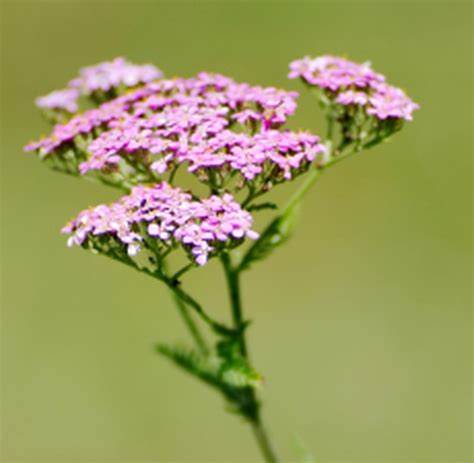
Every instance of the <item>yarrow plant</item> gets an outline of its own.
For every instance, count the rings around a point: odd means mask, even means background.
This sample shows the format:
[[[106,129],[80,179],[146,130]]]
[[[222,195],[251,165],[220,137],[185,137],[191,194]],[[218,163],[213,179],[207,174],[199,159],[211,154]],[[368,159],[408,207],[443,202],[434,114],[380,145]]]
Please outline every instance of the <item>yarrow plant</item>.
[[[316,96],[328,122],[325,140],[307,131],[291,131],[283,127],[296,108],[297,92],[239,83],[226,76],[202,72],[193,77],[168,79],[153,65],[137,65],[120,58],[85,68],[62,89],[37,99],[36,104],[54,124],[51,134],[24,147],[55,170],[104,183],[122,190],[126,194],[110,204],[102,204],[81,212],[63,228],[62,232],[69,235],[68,243],[111,258],[160,281],[168,287],[193,340],[193,347],[158,344],[157,350],[183,369],[219,391],[231,408],[251,425],[265,461],[272,463],[279,461],[263,424],[257,394],[263,378],[249,361],[246,338],[249,321],[244,317],[240,289],[240,276],[254,264],[268,256],[290,237],[296,209],[307,192],[327,167],[379,144],[401,129],[418,107],[401,89],[392,86],[367,63],[359,64],[346,59],[327,55],[313,59],[306,57],[291,63],[289,78],[299,78]],[[214,258],[220,261],[226,278],[230,300],[231,324],[214,319],[184,287],[184,278],[191,270],[205,265]],[[283,206],[259,199],[276,186],[304,175],[305,179]],[[175,183],[187,172],[208,192],[203,194],[184,189]],[[260,233],[255,228],[254,215],[265,209],[276,210],[275,216]],[[169,256],[181,253],[185,263],[173,270]],[[201,323],[210,331],[203,335]],[[250,244],[239,249],[248,240]]]

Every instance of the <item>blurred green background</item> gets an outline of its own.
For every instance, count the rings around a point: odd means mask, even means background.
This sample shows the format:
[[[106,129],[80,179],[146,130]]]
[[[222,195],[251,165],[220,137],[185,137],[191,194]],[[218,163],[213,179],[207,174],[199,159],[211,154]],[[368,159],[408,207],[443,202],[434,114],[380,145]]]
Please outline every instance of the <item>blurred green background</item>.
[[[288,61],[309,54],[344,54],[361,61],[368,59],[395,84],[401,85],[422,107],[411,124],[391,142],[331,169],[308,196],[296,235],[288,245],[244,277],[246,314],[255,321],[250,330],[251,356],[266,379],[263,395],[265,417],[284,461],[300,461],[298,439],[311,449],[320,462],[471,462],[471,256],[472,4],[468,2],[281,2],[131,1],[2,1],[1,6],[1,114],[2,410],[2,462],[255,462],[261,459],[247,427],[225,411],[220,397],[152,352],[154,342],[187,339],[167,291],[153,280],[78,249],[69,251],[58,231],[67,219],[84,207],[118,197],[114,190],[52,173],[21,149],[23,144],[48,130],[32,103],[35,97],[62,86],[80,67],[122,55],[136,62],[154,62],[168,74],[189,76],[201,70],[220,71],[242,81],[302,90],[299,109],[289,125],[321,131],[324,125],[315,104],[297,83],[286,79]],[[222,320],[228,315],[219,265],[214,263],[186,278],[190,289]],[[279,189],[279,198],[286,196],[295,185]]]

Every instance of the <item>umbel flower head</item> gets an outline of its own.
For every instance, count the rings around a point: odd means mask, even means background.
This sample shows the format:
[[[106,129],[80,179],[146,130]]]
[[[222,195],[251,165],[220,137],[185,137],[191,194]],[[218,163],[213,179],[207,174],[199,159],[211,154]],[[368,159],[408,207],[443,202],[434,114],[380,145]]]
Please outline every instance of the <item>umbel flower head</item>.
[[[204,265],[210,256],[221,250],[231,248],[242,242],[245,237],[256,239],[259,235],[251,229],[253,221],[250,213],[242,209],[229,193],[221,197],[213,195],[206,199],[196,200],[189,194],[164,182],[150,187],[138,186],[133,188],[130,194],[109,205],[100,205],[82,212],[62,229],[63,233],[71,234],[67,244],[87,246],[106,253],[111,252],[122,254],[126,252],[130,257],[134,257],[142,248],[146,248],[153,254],[155,262],[160,261],[163,255],[180,245],[197,264]]]
[[[132,257],[145,248],[157,265],[169,251],[181,245],[193,262],[203,265],[213,255],[242,243],[245,237],[256,238],[249,211],[275,206],[271,203],[251,204],[254,200],[279,183],[289,181],[311,169],[323,168],[338,160],[377,144],[401,128],[403,121],[410,120],[417,106],[399,89],[387,84],[384,77],[372,70],[368,63],[359,64],[334,56],[323,56],[315,59],[305,58],[291,63],[290,78],[300,77],[306,84],[317,89],[329,123],[327,143],[309,132],[284,130],[283,126],[296,109],[297,93],[270,87],[253,86],[222,75],[203,72],[189,78],[163,79],[162,72],[152,65],[135,65],[121,58],[82,69],[78,77],[70,81],[67,87],[38,99],[37,104],[57,118],[51,134],[25,146],[26,151],[34,151],[55,169],[75,175],[93,177],[132,193],[109,205],[101,205],[83,212],[63,230],[72,235],[68,243],[87,246],[105,253],[118,253],[124,258]],[[201,199],[172,186],[180,166],[210,188],[210,197]],[[89,96],[95,107],[79,112],[78,97]],[[247,195],[239,204],[235,198],[241,189],[247,189]],[[333,126],[339,127],[340,135],[334,134]]]
[[[200,73],[195,77],[187,79],[179,78],[149,82],[137,89],[101,104],[96,108],[77,114],[66,122],[55,125],[51,135],[28,145],[27,150],[36,151],[57,168],[82,175],[89,173],[130,185],[146,182],[160,181],[173,176],[179,166],[185,164],[188,170],[214,190],[237,190],[250,181],[255,189],[267,188],[305,172],[318,155],[322,156],[325,148],[317,136],[304,132],[279,131],[278,129],[295,110],[297,94],[270,87],[265,88],[237,82],[219,74]],[[82,74],[90,74],[89,69]]]
[[[355,105],[362,107],[367,113],[381,120],[389,118],[411,120],[413,111],[420,107],[407,97],[403,91],[386,83],[384,76],[372,70],[369,62],[359,64],[340,57],[325,55],[314,59],[308,57],[293,61],[290,65],[289,78],[301,78],[306,84],[322,89],[327,97],[338,104],[346,106]]]
[[[411,121],[413,112],[420,107],[410,99],[402,90],[387,83],[383,75],[374,71],[368,62],[359,64],[340,57],[325,55],[314,59],[307,57],[294,61],[290,65],[289,78],[299,78],[311,89],[316,91],[322,107],[325,111],[329,122],[328,134],[334,143],[339,137],[339,144],[335,150],[335,154],[343,152],[345,148],[352,146],[356,152],[376,145],[401,129],[405,121]],[[334,123],[338,124],[340,131],[339,135],[335,134],[333,130]]]
[[[66,89],[58,90],[54,91],[44,96],[38,97],[35,102],[38,107],[44,110],[63,110],[69,113],[73,113],[79,110],[77,101],[80,95],[79,89],[71,88],[64,88]]]
[[[120,57],[113,60],[114,61],[100,63],[96,65],[83,68],[80,71],[79,76],[69,82],[68,86],[79,90],[82,94],[89,95],[97,91],[106,92],[121,86],[130,87],[134,87],[140,84],[147,83],[162,77],[162,73],[156,66],[149,64],[138,65],[129,62]]]
[[[37,98],[36,105],[41,109],[48,111],[48,115],[52,116],[51,110],[62,111],[69,113],[75,113],[78,109],[78,100],[81,95],[89,96],[96,100],[102,100],[109,99],[117,95],[118,92],[127,88],[132,88],[144,83],[150,82],[161,77],[163,73],[157,68],[151,64],[139,65],[131,63],[122,58],[117,58],[112,61],[100,63],[93,66],[82,68],[77,77],[70,81],[65,89],[54,91],[47,95]]]

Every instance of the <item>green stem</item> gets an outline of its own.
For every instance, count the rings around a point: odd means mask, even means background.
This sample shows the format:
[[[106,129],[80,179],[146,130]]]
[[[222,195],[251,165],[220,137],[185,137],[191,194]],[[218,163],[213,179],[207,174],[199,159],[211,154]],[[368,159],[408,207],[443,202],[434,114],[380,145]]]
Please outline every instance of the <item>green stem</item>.
[[[265,428],[260,420],[252,423],[252,428],[255,438],[264,457],[266,463],[278,463],[278,458],[271,444],[269,439]]]
[[[124,253],[119,254],[103,251],[103,254],[113,259],[123,263],[140,272],[148,275],[163,282],[175,295],[181,299],[183,303],[194,310],[205,323],[217,334],[228,336],[235,336],[236,332],[222,324],[214,320],[207,314],[199,303],[191,296],[186,292],[173,280],[160,271],[154,272],[144,267],[142,268],[137,265],[129,256]]]
[[[119,181],[109,180],[103,177],[89,175],[85,175],[81,178],[83,178],[94,183],[99,183],[107,186],[111,186],[120,190],[125,193],[129,193],[132,186],[128,184],[124,181]],[[75,177],[82,177],[78,172],[70,170],[64,166],[56,165],[50,165],[49,167],[54,171],[59,172],[63,174],[68,175]]]
[[[175,292],[171,291],[177,308],[183,320],[195,342],[197,346],[203,354],[208,354],[209,350],[205,341],[197,326],[187,308],[185,304],[179,296]]]
[[[173,275],[171,277],[172,280],[175,281],[179,281],[179,278],[187,272],[192,268],[196,266],[197,265],[193,262],[190,263],[184,266]]]
[[[176,306],[180,314],[180,315],[189,331],[197,346],[203,354],[208,354],[209,350],[207,346],[206,342],[194,320],[189,312],[188,308],[184,302],[174,291],[170,290],[171,293]],[[162,271],[166,273],[166,265],[164,261],[162,263]],[[175,276],[171,278],[175,280]]]
[[[329,109],[326,117],[327,123],[327,137],[328,141],[333,139],[334,131],[334,126],[335,118],[333,112],[333,110]]]
[[[329,155],[328,157],[329,161],[323,166],[313,170],[307,175],[304,181],[298,189],[294,193],[282,209],[277,219],[283,216],[297,204],[300,202],[313,185],[319,178],[323,171],[329,167],[355,154],[366,146],[359,147],[356,143],[348,153],[341,153],[337,156],[335,156],[332,150],[332,143],[329,143]]]
[[[239,274],[232,266],[230,255],[227,253],[222,253],[220,257],[224,268],[231,304],[233,324],[235,329],[239,334],[239,348],[241,353],[244,358],[248,356],[244,332],[245,325],[242,316],[242,306],[240,292],[240,287]]]
[[[240,272],[232,264],[229,253],[222,253],[220,257],[225,273],[231,305],[234,328],[238,334],[239,348],[242,355],[245,359],[248,359],[248,352],[245,337],[245,322],[243,318],[242,304],[240,288]],[[245,416],[252,426],[253,433],[264,458],[266,463],[278,463],[278,459],[273,449],[260,416],[260,407],[255,395],[255,391],[251,388],[246,388],[243,392],[246,396],[246,401],[251,405],[248,407],[249,413]]]
[[[175,295],[181,299],[183,303],[192,308],[199,316],[216,334],[227,336],[235,336],[235,330],[229,328],[212,319],[204,310],[198,302],[191,296],[183,290],[180,286],[175,284],[173,280],[166,278],[161,280],[173,291]]]
[[[301,201],[304,196],[318,179],[322,171],[322,167],[311,171],[306,177],[304,181],[300,187],[296,190],[290,198],[288,202],[285,204],[277,218],[277,219],[285,215],[289,211],[298,203]]]

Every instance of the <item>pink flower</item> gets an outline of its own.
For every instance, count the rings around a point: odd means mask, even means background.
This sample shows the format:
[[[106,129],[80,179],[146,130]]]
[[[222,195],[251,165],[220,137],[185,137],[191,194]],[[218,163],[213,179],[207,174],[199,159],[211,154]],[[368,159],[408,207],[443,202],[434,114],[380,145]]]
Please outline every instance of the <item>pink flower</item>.
[[[336,102],[343,105],[350,105],[355,104],[363,106],[363,105],[367,104],[368,100],[368,96],[366,93],[358,91],[349,90],[338,94]]]
[[[36,104],[39,108],[46,109],[60,109],[72,113],[76,112],[78,109],[77,100],[79,96],[79,92],[75,89],[66,88],[66,89],[54,91],[44,96],[40,97],[36,99]]]
[[[366,112],[382,120],[389,118],[401,118],[409,121],[412,120],[412,112],[420,107],[410,99],[409,99],[401,89],[387,85],[382,85],[377,88],[377,91],[369,98],[370,106]]]
[[[207,179],[201,175],[201,171],[211,169],[237,171],[243,179],[250,181],[263,174],[267,165],[274,163],[277,180],[290,179],[296,173],[308,167],[312,156],[300,154],[313,152],[319,145],[319,138],[290,132],[280,132],[276,130],[296,108],[296,93],[283,91],[273,87],[264,88],[236,82],[229,78],[218,74],[202,73],[193,78],[154,81],[138,89],[102,104],[98,108],[76,115],[66,123],[56,125],[49,137],[27,146],[28,150],[37,150],[43,155],[53,155],[64,148],[74,148],[78,135],[87,139],[86,158],[79,163],[79,173],[85,174],[91,171],[101,171],[106,174],[111,170],[121,172],[125,169],[128,176],[138,165],[142,171],[163,175],[173,166],[187,162],[189,172],[198,172],[199,179]],[[113,65],[98,66],[116,84],[124,64],[121,60]],[[238,133],[249,120],[253,122],[254,134]],[[87,70],[83,75],[103,76],[102,72]],[[284,157],[292,157],[291,162],[285,162]]]
[[[366,107],[366,113],[382,120],[389,118],[412,120],[412,112],[420,107],[408,98],[402,90],[386,84],[384,76],[372,70],[370,63],[356,63],[340,57],[327,55],[313,59],[307,57],[290,63],[290,78],[301,77],[308,85],[318,87],[324,91],[327,97],[342,105],[357,105]]]
[[[135,256],[142,250],[144,238],[156,240],[156,249],[164,250],[179,244],[187,251],[189,256],[200,265],[204,265],[217,246],[228,246],[247,237],[251,239],[258,239],[258,234],[252,230],[253,219],[250,213],[241,208],[230,194],[226,194],[221,197],[215,195],[200,201],[193,199],[189,194],[164,182],[150,187],[138,186],[132,189],[131,195],[122,197],[116,202],[109,205],[100,205],[82,212],[62,229],[63,233],[71,234],[67,245],[82,245],[89,241],[94,242],[94,237],[105,236],[121,245],[131,258]],[[145,230],[146,236],[135,231],[138,225],[145,225],[139,230]]]
[[[99,63],[99,64],[81,69],[78,77],[69,82],[69,87],[79,89],[82,94],[89,94],[98,90],[107,91],[120,85],[128,87],[133,87],[143,83],[147,83],[162,77],[162,72],[157,68],[151,64],[139,65],[134,64],[127,61],[123,58],[116,58],[112,61]]]

